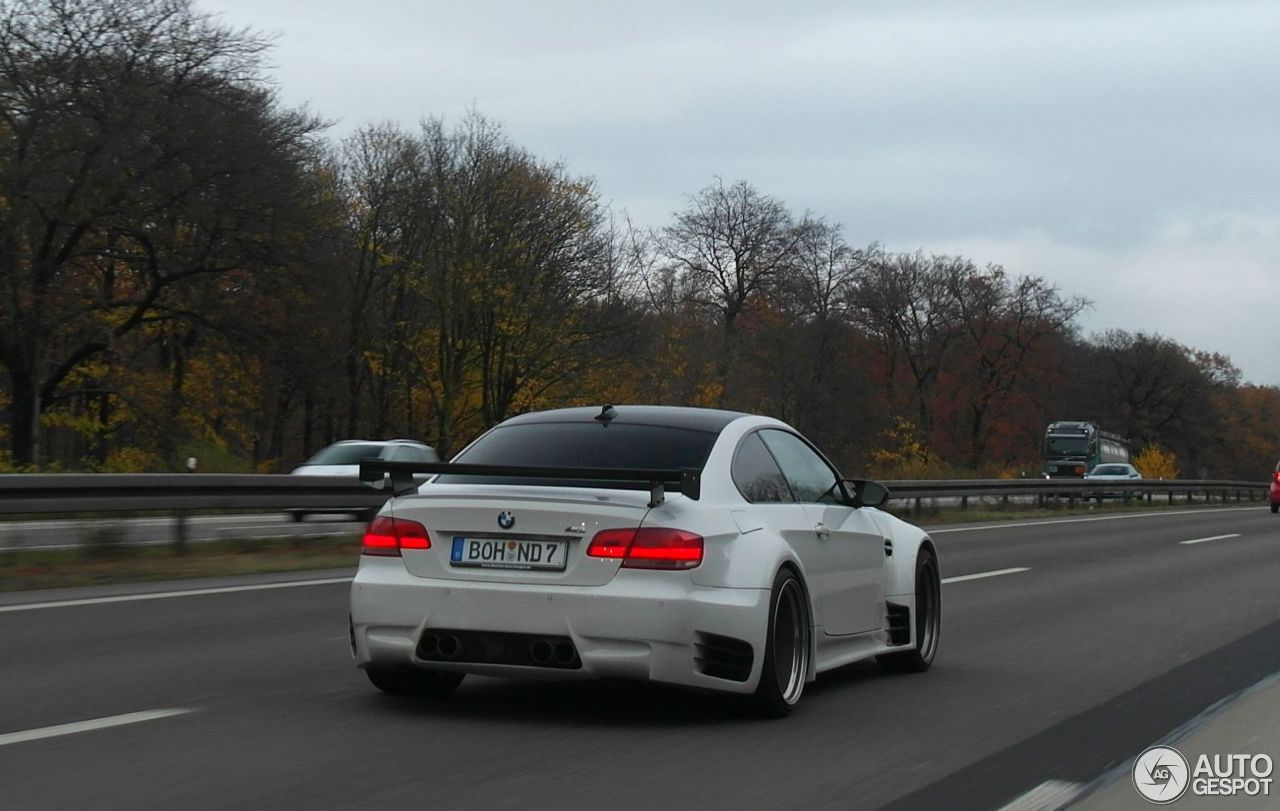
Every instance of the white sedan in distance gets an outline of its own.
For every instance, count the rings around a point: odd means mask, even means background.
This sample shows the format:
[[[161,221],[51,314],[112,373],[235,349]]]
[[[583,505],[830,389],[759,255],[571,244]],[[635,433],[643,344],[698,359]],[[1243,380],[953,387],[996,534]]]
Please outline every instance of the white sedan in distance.
[[[507,420],[479,437],[446,465],[364,459],[361,478],[397,490],[365,532],[359,566],[351,591],[350,632],[353,656],[375,686],[390,693],[443,697],[469,673],[515,677],[621,677],[749,695],[764,716],[777,717],[789,713],[818,673],[874,656],[886,669],[921,672],[931,667],[940,639],[941,583],[937,549],[923,530],[878,509],[889,493],[875,482],[844,479],[816,448],[788,425],[771,418],[721,410],[650,406],[605,406],[530,413]],[[423,473],[438,474],[424,485],[412,478]]]

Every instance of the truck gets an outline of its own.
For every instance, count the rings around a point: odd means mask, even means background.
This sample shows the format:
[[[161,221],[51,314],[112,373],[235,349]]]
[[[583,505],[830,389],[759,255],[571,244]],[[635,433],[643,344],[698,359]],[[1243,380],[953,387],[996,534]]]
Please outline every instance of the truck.
[[[1042,456],[1045,464],[1043,475],[1047,478],[1081,478],[1099,464],[1112,463],[1128,463],[1130,459],[1130,442],[1122,436],[1102,430],[1097,424],[1087,421],[1054,421],[1047,426],[1042,446]]]

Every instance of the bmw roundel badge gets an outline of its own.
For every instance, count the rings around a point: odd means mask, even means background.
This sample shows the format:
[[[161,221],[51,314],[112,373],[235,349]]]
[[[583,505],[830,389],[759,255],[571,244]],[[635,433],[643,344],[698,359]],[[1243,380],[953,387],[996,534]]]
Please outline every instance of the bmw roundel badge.
[[[514,514],[510,511],[504,511],[499,514],[497,520],[500,527],[504,529],[510,529],[514,526],[515,520]]]

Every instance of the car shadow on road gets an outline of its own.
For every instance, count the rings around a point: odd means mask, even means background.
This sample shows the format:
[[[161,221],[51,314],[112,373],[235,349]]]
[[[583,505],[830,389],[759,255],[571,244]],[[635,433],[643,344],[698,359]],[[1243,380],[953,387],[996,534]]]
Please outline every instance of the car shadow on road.
[[[758,723],[761,719],[749,696],[681,688],[652,683],[609,679],[594,681],[524,681],[470,676],[454,694],[442,700],[380,694],[370,686],[369,703],[390,712],[419,714],[424,717],[462,719],[499,719],[510,722],[612,725],[636,727],[705,726]],[[872,663],[857,663],[822,674],[815,683],[809,684],[796,714],[820,711],[819,705],[835,691],[846,691],[857,684],[892,677]]]
[[[693,691],[662,685],[621,680],[579,681],[516,681],[470,676],[452,696],[444,699],[429,699],[370,693],[370,703],[402,715],[407,712],[433,718],[482,719],[576,726],[584,724],[634,726],[712,725],[753,722],[758,718],[746,697],[703,691]]]

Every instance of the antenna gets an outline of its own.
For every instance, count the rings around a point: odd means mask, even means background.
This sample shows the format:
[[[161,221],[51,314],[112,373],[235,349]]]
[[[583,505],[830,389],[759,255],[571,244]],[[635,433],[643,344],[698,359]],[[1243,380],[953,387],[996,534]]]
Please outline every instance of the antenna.
[[[595,421],[599,422],[606,427],[617,415],[616,410],[612,404],[607,404],[602,407],[600,414],[594,417]]]

